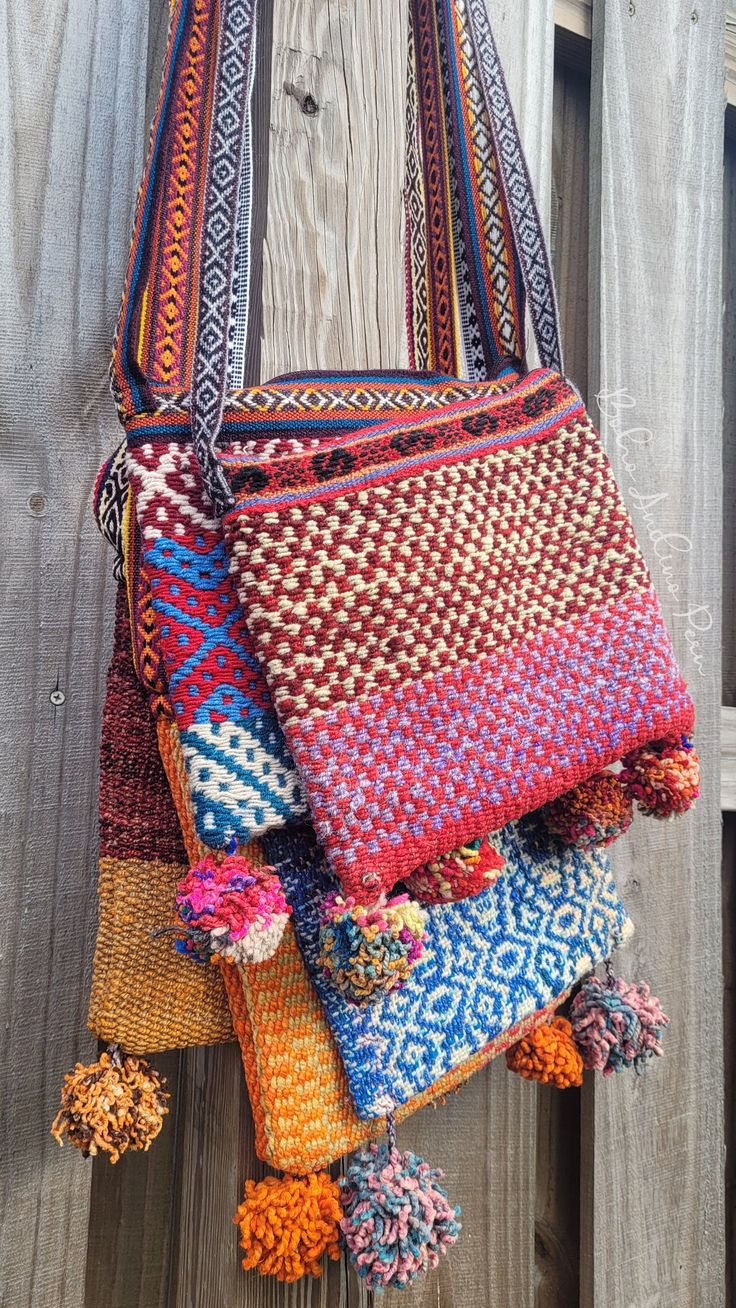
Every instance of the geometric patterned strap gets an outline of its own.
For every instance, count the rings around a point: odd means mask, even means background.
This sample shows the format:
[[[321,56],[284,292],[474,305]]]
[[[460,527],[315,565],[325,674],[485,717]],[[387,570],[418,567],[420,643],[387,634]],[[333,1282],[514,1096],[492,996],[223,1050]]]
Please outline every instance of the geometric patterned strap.
[[[477,380],[494,376],[500,364],[510,356],[522,365],[525,357],[524,314],[528,305],[542,365],[562,371],[557,309],[550,262],[517,127],[483,0],[409,0],[411,28],[407,96],[406,228],[407,318],[412,365]],[[242,353],[247,329],[247,295],[233,294],[236,260],[241,285],[249,263],[251,173],[249,122],[257,0],[221,0],[199,250],[198,311],[192,367],[191,424],[193,442],[209,497],[219,515],[232,503],[229,488],[215,452],[228,386],[229,348],[236,339]]]
[[[405,204],[409,354],[413,368],[435,368],[476,381],[493,376],[500,362],[511,357],[522,366],[525,356],[525,308],[528,304],[542,365],[562,370],[555,291],[541,225],[514,115],[482,0],[411,0],[407,89]]]
[[[191,422],[193,443],[208,492],[216,511],[221,514],[230,502],[229,487],[216,457],[215,446],[222,420],[227,384],[229,331],[237,239],[239,200],[242,194],[241,169],[250,169],[250,160],[244,156],[243,145],[252,81],[250,74],[255,30],[256,0],[222,0],[205,184],[197,322],[193,360]]]
[[[527,295],[531,320],[542,366],[564,372],[560,338],[558,309],[553,275],[541,221],[503,70],[490,26],[485,0],[444,0],[458,12],[467,5],[468,25],[473,41],[494,144],[494,150],[506,199],[506,209],[513,231],[516,254],[520,264]]]

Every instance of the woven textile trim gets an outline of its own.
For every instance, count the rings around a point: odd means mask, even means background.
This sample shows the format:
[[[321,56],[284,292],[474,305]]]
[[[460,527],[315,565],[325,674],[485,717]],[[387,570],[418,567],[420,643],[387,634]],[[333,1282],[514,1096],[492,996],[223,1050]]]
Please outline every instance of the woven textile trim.
[[[345,1066],[349,1088],[359,1116],[371,1119],[407,1102],[528,1017],[547,1006],[607,956],[630,928],[604,855],[559,846],[536,819],[526,819],[508,827],[495,838],[507,869],[486,892],[459,902],[428,907],[424,951],[405,985],[368,1007],[349,1004],[325,976],[319,962],[320,902],[337,884],[310,831],[273,833],[264,839],[264,856],[276,868],[294,912],[294,930]]]

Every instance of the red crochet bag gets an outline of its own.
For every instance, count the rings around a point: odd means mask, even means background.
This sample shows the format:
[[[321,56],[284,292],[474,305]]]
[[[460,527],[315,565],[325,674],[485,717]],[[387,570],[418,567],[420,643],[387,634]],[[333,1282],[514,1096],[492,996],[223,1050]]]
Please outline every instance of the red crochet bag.
[[[155,553],[180,549],[164,535],[169,500],[196,537],[185,560],[202,548],[208,569],[217,532],[207,504],[221,517],[247,632],[237,635],[247,681],[264,677],[286,742],[260,765],[259,786],[297,766],[301,800],[277,818],[288,823],[309,806],[320,841],[345,889],[366,899],[441,854],[542,806],[556,833],[581,844],[606,842],[630,823],[632,799],[659,816],[684,809],[697,792],[697,766],[688,744],[694,715],[642,554],[602,446],[576,388],[564,378],[550,262],[484,0],[411,0],[406,187],[408,323],[411,365],[428,369],[423,405],[400,408],[405,374],[380,373],[378,381],[391,390],[393,413],[375,406],[376,374],[299,374],[250,391],[233,389],[234,355],[243,353],[248,317],[249,221],[248,103],[253,63],[254,0],[224,0],[218,9],[204,2],[181,8],[176,30],[206,64],[212,91],[209,140],[198,137],[201,224],[185,226],[194,269],[191,354],[177,328],[150,377],[138,353],[156,345],[142,257],[135,256],[117,353],[116,390],[128,415],[130,468],[138,468],[150,444],[169,471],[152,500],[145,562],[166,571]],[[232,632],[194,684],[183,684],[191,646],[181,646],[180,609],[202,600],[200,573],[196,595],[178,575],[159,606],[177,713],[200,712],[198,696],[217,701],[218,721],[192,724],[211,753],[189,771],[207,792],[202,826],[217,846],[231,833],[230,776],[250,753],[225,757],[237,734],[232,687],[218,684],[234,654]],[[523,336],[527,306],[543,368],[528,373]],[[469,386],[451,400],[445,373],[470,377]],[[169,358],[179,359],[178,377],[191,376],[191,394],[178,393]],[[296,380],[304,386],[298,415],[284,405]],[[217,602],[223,601],[231,581],[219,561]],[[250,410],[258,395],[258,443]],[[210,638],[206,606],[196,620]],[[265,807],[259,831],[276,824]],[[180,479],[179,451],[192,456]],[[621,777],[605,770],[623,758]]]
[[[629,823],[632,795],[643,810],[663,815],[686,808],[697,793],[697,765],[688,737],[695,716],[648,571],[605,451],[577,390],[563,375],[551,274],[523,154],[482,0],[437,0],[437,78],[443,80],[443,51],[457,54],[444,131],[451,158],[460,159],[474,108],[485,121],[489,152],[465,161],[466,197],[492,176],[500,198],[516,278],[526,290],[543,368],[525,374],[522,345],[515,375],[498,395],[479,390],[433,413],[410,413],[339,434],[312,450],[249,459],[232,446],[217,457],[202,417],[198,448],[211,495],[223,508],[226,541],[246,620],[321,842],[344,888],[357,896],[376,895],[439,853],[543,806],[557,833],[580,843],[605,841]],[[418,97],[424,104],[424,169],[434,147],[431,59],[424,59]],[[444,275],[442,252],[434,247],[430,187],[427,220],[429,283]],[[419,46],[428,5],[414,4]],[[441,324],[441,295],[434,302],[434,325]],[[604,769],[624,759],[621,778]],[[341,380],[326,381],[339,398]],[[466,211],[452,218],[463,231]]]

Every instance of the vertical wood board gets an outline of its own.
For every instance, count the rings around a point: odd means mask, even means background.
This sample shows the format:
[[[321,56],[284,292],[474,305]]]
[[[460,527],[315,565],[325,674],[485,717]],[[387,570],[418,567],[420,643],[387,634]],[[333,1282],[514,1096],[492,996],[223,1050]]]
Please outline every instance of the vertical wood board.
[[[600,393],[603,436],[649,564],[697,709],[697,743],[703,766],[702,795],[694,812],[677,823],[641,819],[614,851],[614,868],[638,934],[617,960],[617,970],[651,982],[671,1020],[666,1059],[640,1080],[630,1075],[585,1088],[583,1304],[617,1308],[685,1304],[701,1307],[723,1303],[723,1159],[718,747],[720,680],[721,213],[723,8],[717,4],[694,11],[681,0],[662,10],[618,0],[594,9],[591,141],[591,394]]]
[[[95,1041],[84,1029],[94,926],[98,738],[112,611],[111,558],[90,517],[90,496],[98,466],[117,438],[117,423],[108,392],[108,362],[125,266],[133,202],[141,163],[148,15],[144,0],[52,0],[41,10],[4,3],[0,9],[0,145],[5,183],[0,196],[0,343],[5,383],[0,425],[3,443],[0,526],[3,558],[0,702],[4,746],[0,760],[0,818],[3,834],[2,885],[4,937],[0,967],[3,1087],[0,1096],[3,1183],[0,1252],[2,1302],[12,1308],[77,1308],[83,1303],[90,1168],[70,1146],[61,1153],[48,1134],[64,1074],[79,1056],[94,1057]]]

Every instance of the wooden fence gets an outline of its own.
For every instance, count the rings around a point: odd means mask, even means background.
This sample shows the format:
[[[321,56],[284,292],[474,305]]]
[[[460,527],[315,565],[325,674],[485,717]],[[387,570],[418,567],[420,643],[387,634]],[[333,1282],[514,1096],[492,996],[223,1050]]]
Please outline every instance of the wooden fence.
[[[729,515],[736,491],[736,309],[734,289],[736,150],[727,132],[726,221],[722,204],[724,81],[733,96],[736,40],[720,0],[596,0],[488,0],[541,200],[549,212],[570,372],[593,405],[600,394],[603,430],[697,701],[705,783],[697,812],[680,825],[643,823],[615,849],[615,869],[637,932],[621,970],[653,979],[673,1022],[665,1060],[642,1079],[590,1080],[579,1094],[541,1091],[493,1065],[438,1111],[426,1110],[402,1129],[402,1142],[442,1165],[465,1213],[460,1245],[408,1302],[452,1308],[707,1308],[736,1302],[726,1247],[724,1160],[724,1085],[733,1137],[733,1073],[723,1060],[721,904],[733,904],[736,833],[729,822],[722,896],[719,808],[722,394],[726,397]],[[89,516],[96,468],[119,436],[106,377],[136,190],[165,36],[165,0],[110,0],[51,0],[32,8],[3,0],[0,91],[3,184],[0,193],[0,345],[2,368],[2,710],[6,720],[1,763],[3,949],[0,964],[3,1045],[1,1301],[8,1308],[251,1308],[257,1305],[358,1305],[367,1297],[339,1263],[318,1283],[286,1290],[240,1271],[233,1214],[245,1176],[260,1174],[236,1046],[173,1053],[156,1060],[174,1086],[174,1109],[152,1153],[110,1167],[58,1149],[47,1134],[63,1072],[95,1047],[84,1021],[95,925],[96,754],[113,603],[110,557]],[[262,250],[260,358],[251,359],[253,377],[300,367],[392,366],[403,363],[401,201],[406,0],[272,0],[261,23],[255,132],[259,175],[255,225]],[[726,704],[736,706],[736,598],[731,580],[725,587]],[[721,240],[726,254],[726,387],[722,387]],[[727,1030],[734,1039],[732,932],[727,934]],[[306,117],[286,84],[311,91],[320,112]],[[724,540],[730,557],[736,529],[727,515]]]

